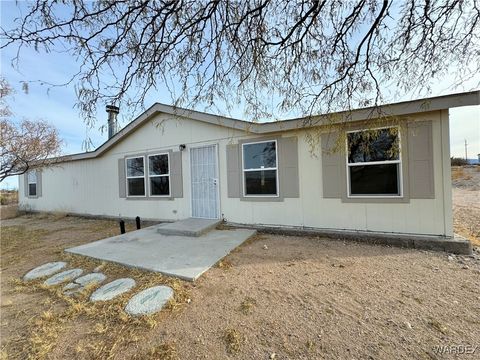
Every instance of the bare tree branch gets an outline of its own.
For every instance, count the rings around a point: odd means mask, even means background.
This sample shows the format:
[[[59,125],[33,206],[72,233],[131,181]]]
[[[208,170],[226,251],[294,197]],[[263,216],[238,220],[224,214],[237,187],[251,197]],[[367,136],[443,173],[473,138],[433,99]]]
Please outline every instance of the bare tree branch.
[[[271,118],[276,112],[303,115],[375,105],[384,101],[385,92],[390,96],[427,92],[432,79],[441,79],[456,69],[455,86],[469,78],[475,79],[475,86],[480,86],[480,14],[478,0],[406,0],[402,2],[363,0],[352,1],[334,0],[235,0],[128,0],[86,2],[75,0],[60,2],[37,0],[30,2],[27,12],[12,29],[1,29],[2,48],[14,46],[20,51],[27,46],[40,51],[67,51],[79,59],[79,71],[71,77],[76,84],[79,110],[89,124],[94,123],[96,106],[101,103],[118,103],[135,111],[143,107],[147,94],[168,90],[175,105],[214,107],[224,104],[227,110],[240,106],[246,109],[246,116],[253,120]]]

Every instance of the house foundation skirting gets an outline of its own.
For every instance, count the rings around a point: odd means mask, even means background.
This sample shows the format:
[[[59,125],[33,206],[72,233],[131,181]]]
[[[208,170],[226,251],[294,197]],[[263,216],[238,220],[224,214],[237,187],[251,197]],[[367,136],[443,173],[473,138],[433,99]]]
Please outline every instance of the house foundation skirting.
[[[300,227],[276,226],[255,224],[255,225],[232,223],[228,222],[225,226],[229,227],[254,229],[261,233],[277,234],[295,236],[316,236],[327,237],[333,239],[354,241],[367,244],[382,245],[425,250],[440,251],[463,255],[472,255],[472,245],[470,241],[456,234],[453,238],[433,235],[422,235],[398,233],[392,233],[327,229]]]
[[[227,222],[220,225],[232,228],[241,228],[254,229],[261,233],[277,234],[295,236],[317,236],[326,237],[331,239],[346,240],[376,245],[382,245],[425,250],[440,251],[462,255],[472,255],[472,245],[470,241],[457,234],[453,237],[449,237],[434,235],[426,235],[364,231],[360,231],[328,229],[305,227],[253,224],[246,224]],[[115,216],[98,215],[77,213],[68,212],[66,215],[76,216],[85,218],[118,220],[122,218],[126,220],[134,221],[134,218]],[[145,222],[144,226],[165,222],[173,222],[177,220],[168,220],[149,218],[141,219]],[[26,213],[46,213],[42,211],[33,211],[31,210]]]

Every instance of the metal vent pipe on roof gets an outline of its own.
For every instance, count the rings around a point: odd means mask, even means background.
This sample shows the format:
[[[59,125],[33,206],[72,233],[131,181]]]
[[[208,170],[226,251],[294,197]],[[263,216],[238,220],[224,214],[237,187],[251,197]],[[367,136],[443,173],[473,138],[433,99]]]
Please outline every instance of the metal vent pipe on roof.
[[[119,112],[119,107],[112,105],[107,105],[106,107],[106,111],[108,114],[108,139],[112,138],[117,132],[118,131],[117,116]]]

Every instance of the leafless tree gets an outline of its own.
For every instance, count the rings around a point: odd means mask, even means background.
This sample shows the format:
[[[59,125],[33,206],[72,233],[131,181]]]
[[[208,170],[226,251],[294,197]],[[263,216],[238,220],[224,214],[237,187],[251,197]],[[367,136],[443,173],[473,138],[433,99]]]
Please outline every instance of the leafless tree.
[[[33,167],[42,167],[51,165],[56,162],[54,157],[60,154],[62,143],[55,128],[46,122],[41,120],[36,121],[22,120],[18,125],[13,121],[11,112],[7,105],[5,98],[11,94],[13,90],[5,79],[0,79],[1,86],[0,91],[0,115],[0,183],[9,176],[23,174]]]
[[[80,111],[88,122],[93,122],[98,102],[121,104],[132,109],[143,106],[146,95],[152,91],[169,91],[175,105],[215,107],[218,103],[226,104],[227,112],[235,106],[243,106],[248,118],[255,120],[271,117],[273,111],[303,115],[375,105],[399,94],[415,94],[428,93],[431,80],[452,76],[451,85],[461,84],[466,79],[476,79],[475,87],[479,85],[480,63],[480,3],[476,0],[407,0],[395,2],[388,0],[250,0],[169,0],[65,1],[57,2],[38,0],[31,2],[27,12],[17,20],[15,29],[1,29],[2,47],[16,46],[20,55],[23,47],[30,46],[39,51],[67,51],[79,61],[78,72],[70,79],[76,84]]]

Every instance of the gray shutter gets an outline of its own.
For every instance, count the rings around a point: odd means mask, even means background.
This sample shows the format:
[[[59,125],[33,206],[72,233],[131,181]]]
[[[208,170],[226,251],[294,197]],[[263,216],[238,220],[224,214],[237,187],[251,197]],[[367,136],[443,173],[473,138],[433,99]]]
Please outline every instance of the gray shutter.
[[[284,198],[299,198],[299,181],[298,158],[298,144],[297,137],[292,137],[282,138],[284,137],[278,139],[279,147],[279,172],[280,196]]]
[[[24,185],[24,197],[28,197],[29,196],[28,181],[28,172],[29,171],[25,172],[23,177]]]
[[[231,144],[226,146],[226,150],[227,154],[226,158],[227,164],[227,178],[228,198],[241,198],[241,183],[240,181],[241,177],[240,144]]]
[[[342,184],[345,184],[341,177],[345,174],[341,169],[343,164],[342,157],[344,153],[338,149],[335,148],[339,135],[336,131],[331,133],[323,134],[321,136],[322,164],[323,196],[325,198],[342,198]]]
[[[422,121],[420,122],[413,122],[408,124],[408,158],[409,184],[410,198],[427,199],[435,198],[434,187],[434,171],[432,131],[432,121]]]
[[[36,170],[36,175],[37,183],[36,187],[37,192],[36,195],[37,197],[41,197],[42,195],[42,171],[38,170]]]
[[[183,188],[182,165],[182,151],[170,152],[171,159],[170,157],[171,162],[170,167],[170,174],[171,188],[172,194],[170,195],[174,198],[183,198]]]
[[[118,160],[118,176],[119,196],[121,198],[126,198],[126,182],[125,163],[125,159],[123,158]]]

